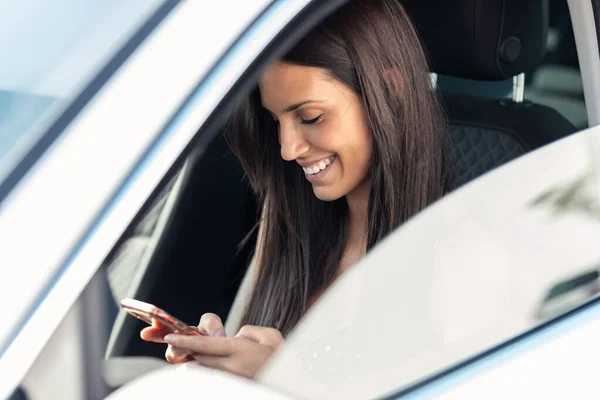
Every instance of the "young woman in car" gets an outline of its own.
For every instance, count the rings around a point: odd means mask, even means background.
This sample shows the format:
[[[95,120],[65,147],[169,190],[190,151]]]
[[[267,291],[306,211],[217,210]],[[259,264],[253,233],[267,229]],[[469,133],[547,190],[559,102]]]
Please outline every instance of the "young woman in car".
[[[237,335],[227,338],[220,319],[215,314],[204,314],[198,327],[209,335],[205,337],[169,335],[159,326],[145,328],[142,339],[169,343],[165,358],[172,363],[192,362],[250,377],[255,375],[299,320],[333,281],[354,264],[370,249],[398,226],[451,189],[451,149],[442,111],[430,82],[426,58],[412,23],[396,0],[355,0],[346,5],[310,33],[283,58],[273,63],[261,76],[256,89],[246,96],[235,109],[226,132],[227,139],[243,166],[253,189],[264,206],[252,270],[251,293]]]

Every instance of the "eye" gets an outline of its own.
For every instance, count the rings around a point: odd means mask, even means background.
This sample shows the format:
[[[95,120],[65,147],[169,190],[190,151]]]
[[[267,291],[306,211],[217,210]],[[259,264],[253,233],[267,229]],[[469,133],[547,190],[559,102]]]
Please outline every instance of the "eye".
[[[313,119],[307,120],[301,119],[301,123],[306,125],[310,125],[315,124],[319,122],[323,116],[323,114],[320,115]]]

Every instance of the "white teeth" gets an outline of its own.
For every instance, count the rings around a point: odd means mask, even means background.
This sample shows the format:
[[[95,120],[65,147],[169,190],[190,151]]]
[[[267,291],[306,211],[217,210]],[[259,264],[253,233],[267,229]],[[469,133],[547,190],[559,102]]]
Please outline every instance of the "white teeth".
[[[320,171],[318,167],[314,166],[316,167],[307,167],[303,168],[304,172],[308,175],[312,175],[317,173]]]
[[[311,167],[302,167],[304,172],[308,175],[312,175],[317,173],[326,168],[331,164],[332,160],[331,158],[328,158]]]

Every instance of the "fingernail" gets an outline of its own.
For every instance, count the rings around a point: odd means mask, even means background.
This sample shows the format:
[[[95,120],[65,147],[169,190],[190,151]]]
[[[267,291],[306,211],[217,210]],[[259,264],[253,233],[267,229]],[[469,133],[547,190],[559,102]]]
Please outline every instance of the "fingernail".
[[[215,336],[220,337],[226,337],[226,334],[224,330],[220,330],[215,333]]]
[[[176,337],[174,336],[176,335],[168,334],[163,339],[165,342],[170,344],[175,341]]]

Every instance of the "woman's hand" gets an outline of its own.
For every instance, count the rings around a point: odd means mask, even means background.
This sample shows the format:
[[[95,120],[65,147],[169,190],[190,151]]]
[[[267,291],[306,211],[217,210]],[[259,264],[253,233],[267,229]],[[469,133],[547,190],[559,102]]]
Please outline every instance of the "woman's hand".
[[[191,336],[172,334],[167,335],[164,340],[179,351],[184,352],[188,358],[192,358],[195,362],[204,366],[226,371],[252,379],[261,369],[273,353],[283,342],[283,337],[277,329],[254,326],[243,326],[234,338],[221,337]]]
[[[199,331],[208,336],[221,337],[225,337],[226,335],[221,319],[215,314],[207,313],[202,315],[200,322],[198,326]],[[145,328],[141,331],[140,335],[143,340],[159,343],[167,343],[164,339],[165,336],[171,333],[171,331],[154,319],[152,326]],[[176,364],[184,363],[192,360],[190,350],[176,347],[169,344],[164,357],[170,362]]]

